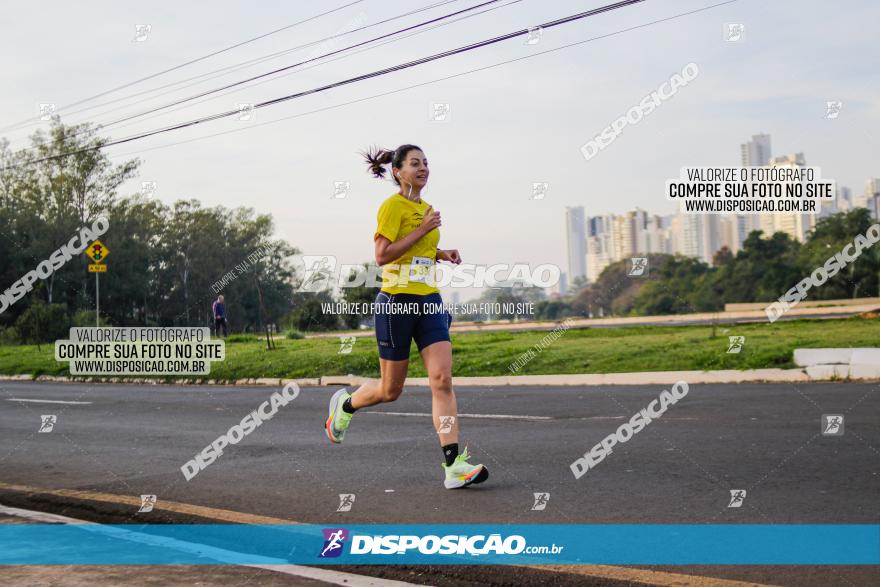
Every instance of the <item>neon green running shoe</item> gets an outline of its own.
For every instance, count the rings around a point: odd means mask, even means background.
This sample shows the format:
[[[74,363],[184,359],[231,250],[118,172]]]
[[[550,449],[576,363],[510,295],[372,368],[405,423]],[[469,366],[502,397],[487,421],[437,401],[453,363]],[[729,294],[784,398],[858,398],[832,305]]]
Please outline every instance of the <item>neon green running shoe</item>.
[[[487,479],[489,474],[488,469],[481,464],[472,465],[466,461],[470,458],[466,446],[464,451],[458,455],[452,465],[448,467],[445,463],[441,464],[445,471],[446,477],[444,482],[445,488],[450,489],[462,488],[472,484],[476,484],[481,483]]]
[[[344,411],[342,407],[345,401],[352,396],[347,392],[347,388],[342,388],[335,392],[330,401],[329,408],[329,415],[325,425],[325,429],[328,437],[333,443],[341,443],[343,439],[350,422],[352,415]]]

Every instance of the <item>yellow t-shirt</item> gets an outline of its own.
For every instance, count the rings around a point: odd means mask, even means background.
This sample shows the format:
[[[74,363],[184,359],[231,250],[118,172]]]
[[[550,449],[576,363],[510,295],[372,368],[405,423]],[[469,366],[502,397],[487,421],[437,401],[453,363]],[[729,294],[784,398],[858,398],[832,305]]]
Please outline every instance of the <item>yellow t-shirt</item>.
[[[383,267],[383,283],[381,291],[391,294],[405,293],[409,294],[426,295],[440,292],[434,284],[437,278],[435,270],[437,247],[440,238],[439,229],[435,228],[420,239],[401,256]],[[398,193],[386,199],[380,207],[377,216],[377,227],[373,240],[381,235],[389,239],[392,243],[401,239],[419,227],[427,210],[430,205],[423,200],[419,203],[412,202]]]

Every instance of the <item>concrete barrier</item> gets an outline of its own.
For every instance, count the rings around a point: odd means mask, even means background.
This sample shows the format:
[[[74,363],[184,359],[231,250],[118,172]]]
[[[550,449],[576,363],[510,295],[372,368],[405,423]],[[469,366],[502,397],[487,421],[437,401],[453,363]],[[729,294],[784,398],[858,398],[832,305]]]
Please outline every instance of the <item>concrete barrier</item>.
[[[823,349],[795,349],[794,354],[794,361],[796,365],[806,367],[807,375],[815,379],[848,378],[855,379],[880,379],[880,348],[853,348],[847,349],[825,348]]]
[[[830,307],[851,306],[874,305],[880,307],[880,297],[869,297],[867,298],[841,299],[827,300],[806,300],[798,303],[798,307],[805,308],[819,308]],[[729,303],[724,305],[724,312],[730,312],[756,310],[762,310],[773,301],[766,302],[744,303]]]
[[[795,349],[793,356],[793,360],[796,365],[802,367],[806,367],[818,365],[828,365],[849,364],[854,349],[826,348],[820,348],[818,349]]]

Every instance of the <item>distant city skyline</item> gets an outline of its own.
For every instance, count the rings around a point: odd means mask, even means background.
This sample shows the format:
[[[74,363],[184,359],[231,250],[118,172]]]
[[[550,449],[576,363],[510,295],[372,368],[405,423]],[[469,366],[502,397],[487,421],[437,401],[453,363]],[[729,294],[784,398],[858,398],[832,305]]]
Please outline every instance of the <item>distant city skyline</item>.
[[[784,232],[802,243],[820,218],[857,207],[868,208],[875,219],[880,219],[880,178],[867,178],[863,193],[854,199],[850,187],[837,185],[837,196],[833,202],[826,203],[815,213],[768,214],[735,215],[674,213],[660,216],[639,208],[620,214],[585,216],[583,206],[566,207],[566,228],[568,277],[571,283],[583,275],[588,283],[596,281],[604,268],[613,263],[636,256],[655,253],[678,254],[698,258],[710,264],[716,252],[725,247],[734,254],[740,250],[749,233],[760,229],[766,237],[776,232]],[[806,156],[802,153],[773,156],[771,134],[760,133],[740,145],[741,166],[807,166]],[[567,288],[562,282],[557,291],[564,294]]]

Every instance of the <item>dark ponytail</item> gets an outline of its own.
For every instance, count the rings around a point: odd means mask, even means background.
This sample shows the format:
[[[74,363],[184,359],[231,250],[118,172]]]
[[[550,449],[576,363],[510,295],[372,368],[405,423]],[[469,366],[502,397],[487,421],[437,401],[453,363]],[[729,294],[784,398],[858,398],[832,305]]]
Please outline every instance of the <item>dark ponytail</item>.
[[[400,145],[395,151],[380,148],[375,146],[362,153],[368,166],[368,172],[377,178],[383,178],[386,170],[384,166],[391,163],[393,167],[400,168],[411,150],[422,150],[418,146],[410,144]],[[394,181],[399,185],[398,179],[393,177]]]

